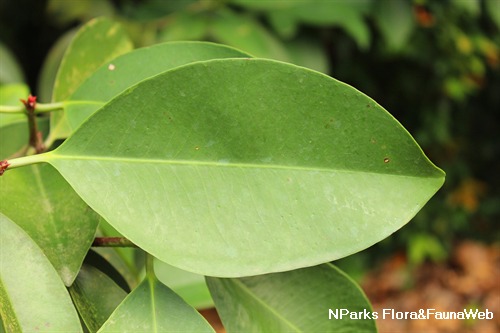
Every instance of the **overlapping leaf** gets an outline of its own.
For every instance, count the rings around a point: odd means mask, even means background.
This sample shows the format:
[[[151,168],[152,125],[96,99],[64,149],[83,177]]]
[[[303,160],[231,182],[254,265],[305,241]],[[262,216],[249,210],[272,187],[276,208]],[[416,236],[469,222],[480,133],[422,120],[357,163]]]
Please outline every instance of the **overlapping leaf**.
[[[52,100],[57,102],[61,102],[65,100],[77,89],[79,85],[95,71],[98,67],[121,54],[128,52],[132,49],[132,44],[122,27],[117,23],[105,18],[99,18],[90,21],[78,31],[66,51],[59,67],[54,85]],[[71,132],[64,113],[51,113],[51,137],[55,139],[67,137]]]
[[[1,319],[7,332],[82,332],[78,316],[64,285],[51,264],[40,249],[22,229],[9,219],[0,213],[0,311]]]
[[[284,63],[259,59],[228,59],[195,63],[175,69],[141,82],[114,99],[87,121],[58,149],[47,154],[30,157],[30,161],[47,161],[57,168],[83,199],[121,233],[145,250],[171,265],[204,275],[234,277],[289,270],[330,261],[361,250],[383,239],[407,223],[443,183],[444,173],[431,163],[405,129],[373,100],[351,87],[319,73]]]
[[[83,265],[74,284],[68,289],[75,305],[78,310],[83,321],[90,332],[97,332],[100,328],[126,296],[126,292],[113,282],[113,280],[97,269],[88,265]]]
[[[35,165],[9,172],[9,177],[0,177],[0,211],[18,224],[38,244],[60,275],[65,284],[69,287],[77,275],[84,258],[94,238],[98,222],[99,216],[88,207],[54,168],[49,165]]]
[[[373,317],[365,318],[357,313],[372,313],[371,305],[361,289],[347,275],[331,264],[324,264],[319,266],[280,273],[235,279],[206,278],[208,285],[225,328],[229,332],[339,332],[376,332],[375,322]],[[346,317],[342,320],[339,315],[340,311],[344,314],[352,312],[356,313],[357,319]],[[329,310],[337,315],[337,319],[333,317],[329,318]]]
[[[214,332],[210,326],[196,310],[188,305],[177,295],[171,290],[161,283],[154,277],[147,277],[138,287],[131,292],[113,313],[98,332],[207,332]]]
[[[143,80],[173,68],[193,62],[215,59],[251,57],[249,55],[235,49],[225,46],[211,43],[199,42],[173,42],[160,44],[145,48],[138,49],[113,59],[112,63],[102,66],[87,80],[82,84],[70,98],[71,102],[67,103],[66,110],[69,123],[72,129],[76,129],[79,125],[101,106],[126,89]]]
[[[66,51],[75,35],[78,29],[73,29],[68,31],[60,37],[52,47],[46,56],[40,73],[37,86],[38,90],[37,97],[37,101],[44,102],[48,102],[52,100],[54,85],[60,64]]]

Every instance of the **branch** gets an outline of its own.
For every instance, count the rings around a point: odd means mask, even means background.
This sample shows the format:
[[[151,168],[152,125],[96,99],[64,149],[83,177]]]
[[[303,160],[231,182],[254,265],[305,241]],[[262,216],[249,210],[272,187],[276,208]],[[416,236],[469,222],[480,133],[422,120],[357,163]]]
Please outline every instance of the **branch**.
[[[55,111],[61,111],[65,108],[63,103],[45,103],[47,104],[36,103],[36,107],[34,111],[34,113],[38,114],[41,113],[45,113]],[[16,106],[0,105],[0,113],[16,113],[25,114],[26,112],[26,106],[24,103],[25,101],[23,102],[24,106]]]
[[[36,120],[35,107],[36,109],[36,96],[33,96],[30,94],[27,100],[20,100],[25,106],[28,118],[29,132],[29,145],[35,149],[36,154],[42,153],[45,149],[45,145],[43,144],[43,140],[42,133],[38,130],[38,126]]]

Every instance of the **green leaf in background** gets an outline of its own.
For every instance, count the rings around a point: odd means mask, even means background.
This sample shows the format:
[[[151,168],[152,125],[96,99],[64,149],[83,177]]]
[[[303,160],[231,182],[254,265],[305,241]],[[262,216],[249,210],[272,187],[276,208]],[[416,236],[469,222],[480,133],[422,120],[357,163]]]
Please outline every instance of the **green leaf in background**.
[[[387,44],[388,49],[394,51],[399,51],[404,47],[415,25],[412,5],[410,2],[402,1],[382,0],[376,2],[376,7],[374,13],[374,17]]]
[[[90,21],[81,28],[75,35],[66,51],[59,67],[54,85],[53,92],[52,101],[61,102],[65,100],[77,89],[79,85],[95,71],[100,66],[118,56],[129,51],[133,48],[132,44],[122,27],[118,24],[106,18],[99,18]],[[51,139],[66,138],[71,132],[64,114],[65,113],[55,112],[51,114]]]
[[[271,58],[283,61],[289,61],[290,59],[285,47],[280,40],[272,34],[261,24],[256,20],[246,15],[239,14],[228,9],[220,10],[210,23],[210,37],[219,42],[230,45],[249,53],[257,57]]]
[[[77,31],[76,28],[68,31],[60,37],[52,47],[45,58],[37,84],[38,92],[37,101],[42,102],[50,102],[52,99],[54,85],[59,67],[66,51],[74,37]]]
[[[110,1],[111,0],[80,0],[76,1],[56,0],[48,0],[47,13],[55,24],[60,25],[66,25],[71,23],[76,20],[87,21],[95,17],[103,16],[107,16],[109,17],[114,15],[114,8]]]
[[[292,60],[294,64],[312,69],[326,74],[330,71],[328,59],[323,49],[319,40],[315,40],[310,37],[308,38],[298,38],[289,42],[286,46]]]
[[[112,314],[99,331],[100,332],[170,332],[214,332],[210,326],[198,312],[187,304],[177,295],[171,290],[153,277],[147,277],[138,287],[131,292]]]
[[[0,41],[0,84],[5,84],[22,83],[25,81],[24,76],[22,70],[15,57],[7,47]]]
[[[324,264],[318,266],[280,273],[234,279],[224,279],[207,277],[207,283],[216,305],[219,314],[227,332],[329,332],[376,332],[375,321],[361,318],[357,321],[350,318],[338,319],[329,319],[329,309],[335,310],[346,309],[351,312],[373,312],[370,303],[358,285],[343,272],[331,264]]]
[[[213,307],[214,304],[211,296],[205,281],[205,276],[200,275],[185,271],[155,259],[155,272],[159,280],[164,284],[170,288],[177,294],[183,298],[188,304],[197,309],[203,309]]]
[[[0,177],[0,192],[1,212],[19,225],[40,247],[51,262],[67,286],[71,285],[77,274],[94,237],[99,217],[80,198],[52,166],[46,165],[35,165],[20,169],[12,170],[8,177]]]
[[[69,102],[66,107],[67,117],[71,128],[75,129],[96,110],[117,95],[138,82],[173,68],[197,61],[226,58],[245,58],[251,56],[242,52],[227,46],[204,42],[169,42],[131,51],[113,60],[112,64],[102,66],[87,80],[82,84],[70,98],[75,103]]]
[[[298,29],[298,22],[296,22],[295,17],[291,15],[285,11],[272,11],[268,13],[269,22],[277,33],[283,38],[288,39],[293,37],[296,33]]]
[[[189,11],[180,11],[171,15],[171,19],[169,19],[168,24],[158,32],[158,42],[175,41],[202,40],[207,33],[208,27],[208,17],[204,15],[200,15]]]
[[[267,10],[286,9],[294,6],[300,1],[278,0],[266,1],[244,0],[230,0],[230,4],[231,3],[250,9],[257,10]],[[306,1],[310,0],[302,0],[302,2]]]
[[[481,10],[481,1],[479,0],[469,0],[465,1],[461,0],[452,0],[450,5],[455,6],[460,9],[465,11],[468,14],[474,17],[478,16],[480,14]],[[495,6],[500,7],[500,3],[497,2]]]
[[[407,257],[409,262],[413,265],[420,265],[424,263],[428,258],[433,262],[437,262],[442,261],[446,259],[448,254],[446,249],[441,242],[438,237],[430,234],[424,233],[415,233],[417,232],[411,234],[407,243]]]
[[[346,0],[336,1],[312,0],[292,1],[263,1],[241,0],[232,0],[233,3],[252,9],[264,11],[269,18],[271,23],[277,32],[284,37],[291,37],[293,34],[294,26],[300,23],[322,27],[331,26],[337,26],[345,30],[356,42],[361,49],[365,49],[369,46],[370,38],[370,32],[363,16],[371,10],[372,0],[364,0],[350,1]]]
[[[204,275],[230,277],[255,275],[310,266],[341,258],[366,248],[388,236],[408,222],[443,184],[445,174],[430,162],[410,135],[392,116],[371,99],[350,86],[322,74],[296,66],[269,60],[249,59],[216,60],[195,63],[171,70],[139,83],[115,98],[92,116],[62,145],[52,152],[28,157],[14,163],[48,162],[56,167],[83,199],[124,236],[159,259],[179,268]]]
[[[500,6],[497,0],[485,0],[485,7],[487,12],[489,16],[492,20],[497,26],[497,28],[500,28]]]
[[[367,49],[370,41],[370,33],[367,24],[364,20],[364,15],[370,8],[371,4],[371,0],[355,1],[334,1],[334,2],[318,0],[297,2],[297,6],[290,8],[290,15],[295,16],[297,21],[318,26],[322,26],[329,25],[338,26],[345,30],[356,42],[361,49]]]
[[[78,316],[64,285],[49,261],[32,239],[18,226],[0,212],[0,316],[7,332],[82,332]]]
[[[74,283],[69,289],[70,294],[79,313],[89,332],[97,332],[104,323],[116,308],[123,300],[127,296],[126,292],[114,283],[112,279],[94,267],[84,264],[81,269]]]

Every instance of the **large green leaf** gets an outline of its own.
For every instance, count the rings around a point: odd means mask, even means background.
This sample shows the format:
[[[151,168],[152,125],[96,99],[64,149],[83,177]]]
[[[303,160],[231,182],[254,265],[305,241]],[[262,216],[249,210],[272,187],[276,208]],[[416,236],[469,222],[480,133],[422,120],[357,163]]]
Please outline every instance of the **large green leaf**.
[[[353,88],[322,74],[292,65],[264,59],[227,59],[195,63],[175,69],[141,82],[114,99],[91,117],[58,150],[12,162],[17,164],[46,161],[55,166],[85,201],[121,233],[142,248],[171,265],[204,275],[234,277],[288,270],[327,262],[359,251],[383,239],[407,223],[444,182],[444,173],[429,161],[411,136],[392,116],[371,99]]]
[[[106,18],[99,18],[90,21],[80,29],[72,40],[66,51],[59,67],[54,85],[52,100],[59,102],[66,100],[78,87],[81,83],[93,73],[98,67],[116,57],[131,50],[132,44],[122,27],[118,24]],[[51,114],[51,137],[56,139],[66,137],[72,132],[63,113],[55,112]]]
[[[359,316],[355,319],[348,316],[340,319],[338,313],[342,310],[345,315],[346,311],[372,314],[373,310],[368,300],[358,285],[344,273],[331,264],[324,264],[319,266],[279,273],[235,279],[206,278],[208,285],[225,328],[229,332],[370,332],[376,332],[376,328],[374,318],[369,319]],[[331,310],[336,313],[337,317],[329,316]]]
[[[77,274],[85,256],[94,238],[99,218],[81,199],[55,169],[49,165],[34,165],[26,168],[12,170],[8,177],[0,177],[0,211],[23,228],[40,247],[56,269],[66,285],[70,286]]]
[[[131,292],[113,313],[98,332],[210,332],[214,332],[210,326],[196,310],[188,305],[177,295],[171,290],[161,283],[154,277],[147,277],[138,287]]]
[[[83,265],[74,283],[69,289],[70,294],[77,309],[89,332],[97,332],[98,330],[127,295],[125,291],[115,284],[114,281],[96,268],[89,265]]]
[[[250,57],[250,55],[226,46],[203,42],[171,42],[134,50],[113,60],[111,66],[107,65],[102,66],[87,80],[82,84],[70,98],[73,102],[67,104],[67,115],[71,128],[75,129],[95,111],[111,99],[131,86],[143,80],[173,68],[197,61],[226,58],[235,58]],[[143,63],[146,59],[147,64]]]
[[[9,219],[0,213],[0,314],[6,332],[82,332],[78,316],[64,285],[47,258],[29,236],[18,226]]]

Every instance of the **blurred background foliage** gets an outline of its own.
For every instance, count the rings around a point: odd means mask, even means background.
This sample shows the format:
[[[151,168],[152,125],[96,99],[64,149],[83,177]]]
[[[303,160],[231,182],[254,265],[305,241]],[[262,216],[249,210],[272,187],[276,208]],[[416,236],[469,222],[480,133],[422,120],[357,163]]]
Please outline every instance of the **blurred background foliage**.
[[[500,150],[498,129],[500,106],[500,0],[351,0],[302,0],[298,1],[276,0],[20,0],[0,0],[0,84],[26,82],[41,101],[50,101],[51,88],[59,62],[77,27],[92,18],[105,15],[114,18],[125,26],[137,47],[174,40],[206,40],[230,45],[257,56],[290,62],[323,72],[352,85],[373,98],[398,119],[413,135],[431,160],[447,172],[446,184],[413,220],[394,235],[369,249],[339,262],[342,267],[352,274],[360,276],[364,270],[391,253],[404,251],[409,264],[445,260],[456,243],[463,239],[474,239],[486,243],[499,241],[500,198],[499,193]]]

